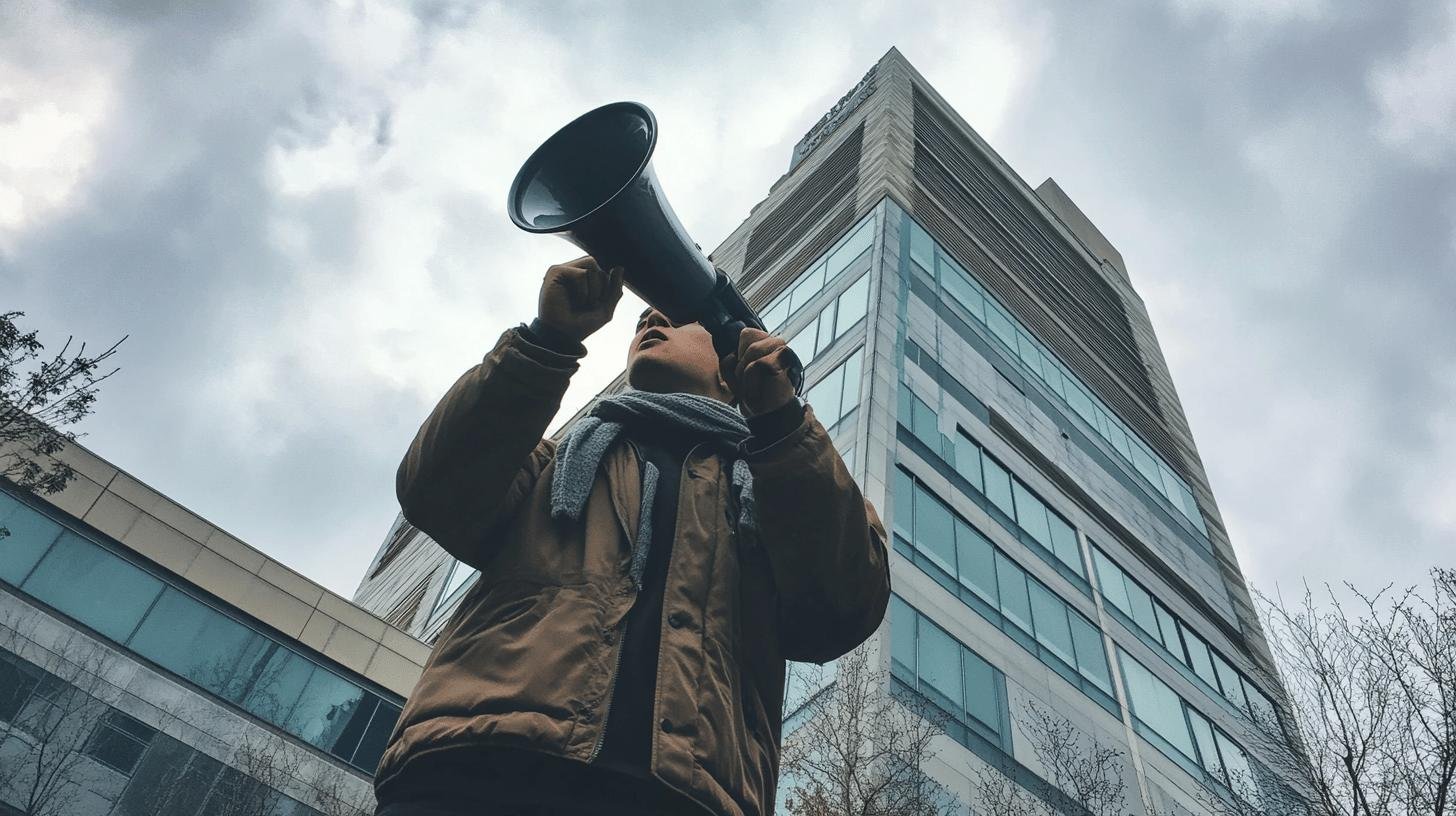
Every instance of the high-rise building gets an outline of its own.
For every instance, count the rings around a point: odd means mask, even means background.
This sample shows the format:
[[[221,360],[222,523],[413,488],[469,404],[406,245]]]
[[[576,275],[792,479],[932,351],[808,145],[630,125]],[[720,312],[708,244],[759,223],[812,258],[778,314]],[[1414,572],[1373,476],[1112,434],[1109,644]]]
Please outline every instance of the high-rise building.
[[[373,812],[372,777],[393,725],[430,652],[425,644],[209,523],[78,444],[57,454],[78,474],[64,491],[39,498],[0,478],[0,815],[119,816],[360,816]]]
[[[807,399],[893,534],[892,607],[873,648],[896,691],[941,708],[956,746],[941,753],[930,776],[978,813],[973,781],[988,767],[1064,812],[1083,812],[1040,782],[1053,776],[1024,727],[1030,712],[1048,711],[1091,741],[1120,750],[1130,813],[1285,812],[1298,803],[1298,780],[1284,756],[1280,682],[1157,339],[1120,253],[1052,179],[1031,188],[893,48],[795,146],[788,171],[712,256],[807,364]],[[476,577],[400,519],[355,596],[367,608],[417,608],[406,628],[428,641]],[[797,688],[785,703],[787,725],[813,688]]]

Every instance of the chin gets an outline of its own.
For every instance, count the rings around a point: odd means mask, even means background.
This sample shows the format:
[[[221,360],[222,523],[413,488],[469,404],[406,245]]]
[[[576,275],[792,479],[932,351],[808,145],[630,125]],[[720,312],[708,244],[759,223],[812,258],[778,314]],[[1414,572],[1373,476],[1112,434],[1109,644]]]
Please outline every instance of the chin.
[[[676,363],[667,355],[653,354],[664,343],[636,353],[629,362],[627,370],[627,381],[629,385],[638,390],[657,392],[676,389],[667,388],[667,384],[680,381],[682,376]]]

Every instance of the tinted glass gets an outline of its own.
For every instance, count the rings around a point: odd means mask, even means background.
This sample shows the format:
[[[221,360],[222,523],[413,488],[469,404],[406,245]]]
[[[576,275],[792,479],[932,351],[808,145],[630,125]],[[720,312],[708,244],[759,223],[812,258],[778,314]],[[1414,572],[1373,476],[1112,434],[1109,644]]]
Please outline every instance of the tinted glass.
[[[1252,716],[1257,724],[1262,728],[1271,733],[1277,734],[1279,730],[1277,714],[1272,702],[1257,688],[1251,684],[1245,683],[1244,688]]]
[[[1239,673],[1220,655],[1216,652],[1211,652],[1212,661],[1225,697],[1242,709],[1247,710],[1248,705],[1244,695],[1243,688]]]
[[[1160,639],[1159,626],[1153,608],[1153,602],[1150,595],[1139,586],[1130,581],[1125,581],[1126,592],[1131,606],[1131,616],[1138,626],[1155,639]]]
[[[1122,572],[1100,549],[1094,549],[1093,554],[1094,565],[1097,572],[1099,587],[1106,600],[1125,613],[1131,615],[1131,603],[1127,595]]]
[[[836,321],[836,335],[842,334],[851,328],[864,317],[867,311],[870,279],[866,273],[841,294],[838,300],[838,315]]]
[[[999,605],[995,574],[995,552],[991,543],[982,535],[960,519],[956,519],[956,547],[960,582],[994,607]]]
[[[814,359],[819,326],[818,321],[811,321],[792,337],[787,340],[787,345],[805,364]]]
[[[858,406],[861,384],[863,352],[860,348],[846,359],[842,366],[843,372],[843,387],[841,412],[836,421],[854,410]]]
[[[1175,618],[1161,604],[1154,601],[1154,610],[1158,621],[1162,644],[1181,662],[1186,662],[1186,657],[1183,651],[1177,632],[1177,626]]]
[[[982,456],[982,463],[985,482],[985,493],[988,499],[1005,513],[1008,518],[1015,519],[1015,510],[1011,488],[1011,478],[1009,472],[996,461],[988,456]]]
[[[1127,692],[1133,711],[1144,724],[1190,758],[1196,757],[1187,725],[1183,713],[1182,701],[1169,687],[1124,653],[1120,653],[1123,673],[1127,683]]]
[[[1229,785],[1239,797],[1257,807],[1263,805],[1255,775],[1246,755],[1240,747],[1235,744],[1221,731],[1215,730],[1215,737],[1229,780]]]
[[[941,280],[942,285],[949,294],[978,320],[984,321],[984,300],[980,293],[962,271],[942,261]]]
[[[923,691],[929,690],[936,702],[950,712],[958,716],[963,712],[962,678],[960,663],[960,644],[938,627],[924,620],[919,630],[918,668]]]
[[[0,579],[13,585],[19,585],[42,557],[46,550],[61,532],[62,526],[0,490],[0,528],[8,528],[10,535],[0,540]]]
[[[1065,520],[1055,513],[1048,511],[1047,517],[1052,543],[1052,549],[1057,558],[1080,575],[1085,574],[1075,531]]]
[[[981,469],[981,460],[979,447],[962,433],[957,433],[954,440],[955,450],[955,466],[958,473],[965,478],[978,490],[984,492]]]
[[[834,251],[827,260],[829,275],[834,275],[841,271],[873,244],[874,235],[874,219],[870,218],[864,221],[839,248]]]
[[[897,595],[892,595],[890,612],[891,620],[891,641],[892,659],[904,677],[914,677],[916,664],[915,623],[915,611]]]
[[[911,259],[925,270],[933,273],[934,267],[934,246],[931,238],[921,227],[912,223],[911,228],[910,249]]]
[[[285,724],[288,730],[314,745],[327,750],[332,750],[365,696],[360,688],[321,668],[315,668]]]
[[[1209,648],[1204,640],[1185,626],[1180,627],[1184,642],[1191,659],[1191,666],[1197,675],[1214,688],[1218,688],[1217,675],[1213,667]]]
[[[893,474],[893,531],[907,540],[913,540],[913,504],[914,488],[912,478],[903,470],[896,468]]]
[[[121,642],[125,640],[162,589],[162,582],[139,568],[69,532],[64,532],[22,586],[27,592],[112,639]]]
[[[950,575],[956,575],[955,544],[952,516],[949,510],[936,498],[921,490],[915,501],[915,545]]]
[[[1190,710],[1188,714],[1190,724],[1199,755],[1200,762],[1205,769],[1217,779],[1221,781],[1226,781],[1225,769],[1218,753],[1213,730],[1209,721],[1196,711]]]
[[[916,436],[934,452],[939,452],[940,448],[936,414],[932,408],[917,396],[912,394],[912,429]]]
[[[1090,622],[1079,614],[1070,611],[1068,615],[1076,656],[1076,663],[1079,673],[1107,693],[1112,693],[1111,679],[1108,669],[1102,636],[1098,629]]]
[[[400,713],[400,708],[381,701],[355,753],[354,764],[372,775],[386,746],[393,727]]]
[[[813,350],[813,356],[827,348],[837,336],[834,329],[835,309],[835,304],[831,301],[821,313],[817,321],[818,325],[817,333],[818,337]]]
[[[1045,505],[1024,486],[1018,481],[1013,481],[1013,492],[1017,522],[1032,538],[1048,550],[1052,550],[1052,543]]]
[[[1029,580],[1027,584],[1031,604],[1036,637],[1040,643],[1068,664],[1075,666],[1075,657],[1067,611],[1065,604],[1049,590],[1036,581]]]
[[[1028,633],[1033,631],[1030,605],[1025,574],[1017,565],[1001,552],[996,551],[996,572],[1001,611],[1011,621]]]
[[[259,651],[268,645],[265,639],[240,623],[174,589],[168,588],[128,645],[138,653],[220,695],[235,700],[242,695],[236,674],[240,661],[256,659]]]
[[[843,371],[841,367],[831,372],[822,380],[811,388],[805,398],[814,409],[817,418],[828,428],[841,414],[842,401]]]
[[[245,709],[271,722],[283,723],[297,701],[314,670],[316,665],[288,649],[275,645],[260,674],[249,682],[243,693],[241,703]]]
[[[993,334],[1010,349],[1015,350],[1017,342],[1015,328],[1010,318],[999,305],[988,301],[986,305],[986,324]]]
[[[991,665],[970,651],[962,651],[962,662],[967,711],[970,716],[995,732],[1001,732],[1000,716],[1001,713],[995,672]]]

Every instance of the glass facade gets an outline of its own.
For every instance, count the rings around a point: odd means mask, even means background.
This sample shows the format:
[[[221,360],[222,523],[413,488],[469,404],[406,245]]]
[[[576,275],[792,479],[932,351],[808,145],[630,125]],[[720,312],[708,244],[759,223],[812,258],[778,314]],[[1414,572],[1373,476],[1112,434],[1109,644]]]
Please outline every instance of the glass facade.
[[[826,304],[816,319],[809,321],[801,330],[788,340],[788,344],[806,365],[831,346],[833,342],[846,333],[863,319],[867,312],[870,276],[867,271],[837,297]]]
[[[1009,752],[1011,740],[1004,675],[973,651],[959,642],[897,595],[892,595],[890,610],[892,659],[892,676],[904,689],[930,702],[951,717],[949,734],[964,745],[974,734]]]
[[[1157,648],[1173,666],[1208,689],[1212,698],[1226,700],[1237,711],[1271,734],[1280,735],[1281,729],[1275,706],[1256,684],[1232,666],[1229,661],[1129,575],[1112,561],[1100,547],[1093,547],[1093,555],[1099,587],[1105,599],[1129,629]]]
[[[0,573],[6,583],[156,665],[196,685],[215,696],[372,775],[401,706],[314,659],[297,648],[197,594],[189,587],[134,563],[98,540],[65,527],[42,511],[0,489],[0,525],[12,530],[0,552]]]
[[[813,262],[766,307],[759,312],[768,332],[775,332],[799,312],[824,289],[834,284],[842,273],[856,260],[873,246],[876,220],[873,211],[855,225],[844,238]],[[809,355],[801,355],[807,363]]]
[[[1212,781],[1259,813],[1267,804],[1294,802],[1296,797],[1268,773],[1260,769],[1245,750],[1170,687],[1125,652],[1119,649],[1119,658],[1129,702],[1138,730],[1163,752],[1185,766],[1191,763],[1206,774],[1205,781]]]
[[[905,469],[898,467],[894,473],[894,537],[896,550],[908,558],[942,586],[1111,713],[1118,713],[1101,633],[1097,626],[1019,565]]]
[[[1035,377],[1073,413],[1082,419],[1152,490],[1206,539],[1207,529],[1190,486],[1075,375],[967,271],[958,265],[909,214],[903,214],[902,224],[908,233],[909,255],[918,272],[932,282],[937,282],[943,298],[960,313],[985,329],[988,336],[994,338],[1008,360],[1014,362]]]
[[[898,421],[936,457],[951,467],[970,489],[962,490],[1000,524],[1041,557],[1071,579],[1085,592],[1090,592],[1075,528],[1034,491],[1012,473],[1009,468],[990,454],[961,427],[953,440],[940,433],[937,413],[902,381],[899,394]]]
[[[806,391],[805,399],[814,410],[815,416],[826,429],[833,429],[839,422],[852,413],[859,403],[860,397],[863,349],[856,350]]]

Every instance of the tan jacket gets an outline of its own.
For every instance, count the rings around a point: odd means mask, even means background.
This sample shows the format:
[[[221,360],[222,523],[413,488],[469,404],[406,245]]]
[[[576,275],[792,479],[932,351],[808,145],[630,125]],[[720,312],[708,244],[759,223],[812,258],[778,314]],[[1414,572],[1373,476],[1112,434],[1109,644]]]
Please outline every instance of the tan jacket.
[[[583,762],[595,758],[610,704],[622,623],[635,597],[626,571],[640,506],[640,465],[630,445],[617,445],[605,456],[580,525],[553,523],[548,512],[554,443],[541,439],[577,366],[576,360],[535,346],[510,329],[488,355],[454,384],[418,432],[398,471],[397,492],[406,518],[481,575],[443,631],[402,714],[375,776],[380,786],[424,753],[459,746],[526,748]],[[764,814],[773,812],[786,660],[826,662],[856,647],[879,626],[888,603],[889,579],[884,530],[810,410],[801,426],[768,448],[749,455],[761,542],[740,545],[728,514],[729,474],[721,457],[697,447],[685,459],[665,601],[659,656],[652,772],[663,782],[719,814]]]

